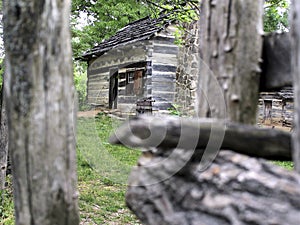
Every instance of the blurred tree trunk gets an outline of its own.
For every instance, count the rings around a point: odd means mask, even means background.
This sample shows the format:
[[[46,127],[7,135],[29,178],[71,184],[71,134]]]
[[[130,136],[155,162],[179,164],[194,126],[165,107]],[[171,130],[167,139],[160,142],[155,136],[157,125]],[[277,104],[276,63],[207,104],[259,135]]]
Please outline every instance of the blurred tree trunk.
[[[208,117],[229,119],[230,121],[251,124],[256,123],[256,112],[258,97],[260,70],[259,64],[261,60],[263,26],[262,27],[263,4],[263,0],[253,1],[223,0],[225,1],[202,1],[200,31],[200,56],[201,60],[200,65],[198,93],[198,115],[201,117]]]
[[[294,91],[294,100],[295,104],[294,117],[294,126],[295,126],[293,134],[293,159],[295,166],[296,171],[300,173],[300,2],[296,0],[291,0],[292,4],[291,29],[291,37],[292,61],[291,59],[292,68]]]
[[[2,86],[0,97],[0,144],[0,190],[5,188],[5,180],[7,168],[8,150],[8,136],[7,119],[6,108],[5,103],[4,92],[3,83]]]
[[[44,225],[74,225],[79,224],[76,186],[77,182],[75,148],[75,138],[73,132],[73,105],[74,93],[71,58],[71,52],[69,28],[69,20],[70,0],[3,0],[4,18],[4,39],[6,54],[6,100],[8,112],[9,136],[9,149],[12,159],[12,164],[15,208],[16,224],[29,225],[37,224]]]

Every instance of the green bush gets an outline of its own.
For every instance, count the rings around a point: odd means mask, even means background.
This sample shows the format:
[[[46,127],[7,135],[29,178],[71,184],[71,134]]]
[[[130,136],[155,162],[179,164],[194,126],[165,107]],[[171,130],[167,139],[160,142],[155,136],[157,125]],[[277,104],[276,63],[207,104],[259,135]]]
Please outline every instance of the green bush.
[[[78,107],[80,111],[84,111],[84,110],[88,109],[87,100],[86,101],[87,93],[87,77],[86,70],[85,66],[83,66],[79,64],[75,64],[74,67],[74,83],[77,95],[78,103]]]

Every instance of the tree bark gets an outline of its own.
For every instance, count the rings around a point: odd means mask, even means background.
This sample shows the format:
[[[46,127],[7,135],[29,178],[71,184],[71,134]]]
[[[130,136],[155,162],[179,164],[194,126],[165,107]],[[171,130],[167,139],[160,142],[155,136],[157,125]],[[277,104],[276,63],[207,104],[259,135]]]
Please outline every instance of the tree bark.
[[[12,157],[12,163],[15,209],[16,224],[29,225],[37,224],[50,225],[74,225],[79,224],[76,187],[77,179],[76,175],[75,140],[73,129],[73,106],[74,92],[71,62],[71,52],[69,28],[69,20],[70,0],[4,0],[4,39],[6,55],[7,99],[9,134],[9,150]]]
[[[0,98],[1,100],[0,107],[0,190],[4,189],[5,187],[5,181],[7,169],[8,155],[8,127],[7,120],[6,107],[4,95],[4,90],[3,85],[2,83],[2,88]]]
[[[200,44],[199,44],[201,60],[200,65],[198,95],[198,115],[201,117],[227,118],[231,121],[250,124],[256,123],[256,108],[258,100],[259,80],[260,69],[259,64],[261,60],[263,25],[262,27],[263,0],[253,1],[230,0],[218,1],[203,0],[201,5],[200,28]]]
[[[271,164],[261,159],[259,160],[228,151],[222,151],[210,167],[205,171],[198,171],[200,159],[193,157],[178,173],[177,162],[187,160],[190,156],[188,151],[181,149],[158,150],[150,155],[146,153],[141,157],[139,166],[133,169],[129,179],[129,185],[126,195],[126,200],[129,207],[136,214],[143,224],[152,225],[198,225],[202,224],[217,225],[250,225],[281,224],[298,225],[300,213],[300,175]]]
[[[292,48],[291,55],[291,69],[293,77],[294,97],[294,121],[293,144],[293,159],[295,166],[295,170],[300,173],[300,2],[296,0],[292,0],[291,3],[292,8],[291,17],[291,50]]]

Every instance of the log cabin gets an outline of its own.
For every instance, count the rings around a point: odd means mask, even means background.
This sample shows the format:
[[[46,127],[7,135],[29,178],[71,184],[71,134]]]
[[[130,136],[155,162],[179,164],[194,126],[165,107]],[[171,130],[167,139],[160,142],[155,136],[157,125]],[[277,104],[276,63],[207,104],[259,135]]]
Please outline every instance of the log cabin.
[[[294,106],[294,96],[292,87],[286,87],[276,92],[261,92],[260,94],[259,105],[258,110],[259,108],[259,122],[266,124],[274,124],[274,125],[278,124],[283,126],[287,126],[291,127],[292,126]]]
[[[178,46],[174,43],[175,39],[174,33],[176,29],[171,20],[166,16],[161,16],[158,18],[154,18],[147,17],[131,23],[127,25],[110,38],[84,53],[80,58],[88,63],[88,67],[87,74],[88,78],[87,85],[87,98],[88,104],[113,109],[117,109],[123,112],[131,112],[136,110],[136,102],[142,99],[151,99],[153,110],[167,110],[171,107],[175,97],[176,75]]]

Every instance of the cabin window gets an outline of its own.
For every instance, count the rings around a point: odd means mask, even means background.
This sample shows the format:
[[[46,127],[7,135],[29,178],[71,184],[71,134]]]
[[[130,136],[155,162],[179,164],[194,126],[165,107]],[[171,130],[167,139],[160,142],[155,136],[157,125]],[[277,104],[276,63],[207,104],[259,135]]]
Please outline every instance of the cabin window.
[[[143,89],[144,83],[145,69],[143,68],[125,68],[119,70],[119,90],[122,92],[126,95],[138,96],[142,96],[144,92]]]

